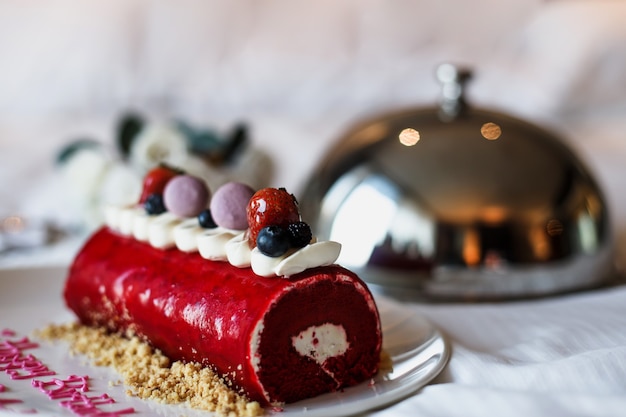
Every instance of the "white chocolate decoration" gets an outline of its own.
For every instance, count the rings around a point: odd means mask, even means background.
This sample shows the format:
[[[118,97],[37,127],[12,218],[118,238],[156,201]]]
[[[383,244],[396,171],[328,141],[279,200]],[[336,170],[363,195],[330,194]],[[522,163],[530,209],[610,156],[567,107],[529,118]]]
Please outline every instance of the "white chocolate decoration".
[[[310,244],[296,251],[281,261],[273,271],[278,276],[290,276],[313,267],[324,266],[333,264],[339,256],[341,249],[341,244],[334,241],[323,241]]]
[[[251,267],[256,274],[262,276],[291,276],[313,267],[329,265],[335,262],[340,254],[341,246],[338,242],[330,241],[323,241],[310,244],[296,251],[291,251],[280,257],[269,257],[263,254],[256,248],[253,249],[251,255]]]

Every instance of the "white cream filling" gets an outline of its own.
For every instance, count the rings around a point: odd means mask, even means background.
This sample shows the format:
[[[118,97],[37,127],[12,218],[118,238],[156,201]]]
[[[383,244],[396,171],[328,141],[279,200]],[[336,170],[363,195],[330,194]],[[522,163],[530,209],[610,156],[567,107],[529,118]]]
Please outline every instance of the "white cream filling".
[[[341,245],[333,241],[315,242],[279,257],[270,257],[263,254],[256,248],[250,249],[245,231],[232,230],[220,227],[209,229],[201,228],[196,218],[180,218],[169,212],[149,216],[141,206],[113,207],[105,207],[105,222],[112,229],[126,236],[132,236],[137,240],[147,242],[155,248],[166,249],[173,247],[185,252],[198,252],[203,258],[216,261],[226,261],[239,268],[251,267],[257,275],[268,277],[273,276],[287,277],[314,267],[333,264],[337,259],[341,250]]]
[[[350,346],[345,329],[342,325],[337,325],[328,323],[317,326],[311,326],[291,338],[293,348],[302,356],[314,360],[336,383],[340,383],[335,377],[333,372],[325,367],[325,362],[330,358],[341,356],[346,353]],[[261,372],[261,356],[259,352],[261,337],[265,327],[263,320],[259,320],[255,326],[250,341],[250,354],[252,367],[255,373]],[[264,388],[264,393],[267,397],[267,393]]]
[[[345,330],[343,326],[329,323],[326,323],[319,326],[312,326],[301,332],[296,336],[292,337],[292,344],[295,349],[300,355],[308,357],[312,359],[321,366],[329,358],[340,356],[344,354],[349,348],[349,344]]]

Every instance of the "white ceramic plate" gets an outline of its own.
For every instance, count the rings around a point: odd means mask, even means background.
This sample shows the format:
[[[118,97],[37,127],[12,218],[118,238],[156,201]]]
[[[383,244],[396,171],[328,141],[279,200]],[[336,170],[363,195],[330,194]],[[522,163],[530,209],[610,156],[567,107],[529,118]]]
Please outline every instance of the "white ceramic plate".
[[[104,394],[115,400],[115,404],[97,405],[99,410],[112,412],[133,408],[136,412],[169,417],[185,416],[205,416],[209,413],[191,410],[182,406],[164,405],[125,396],[123,385],[115,383],[120,377],[111,369],[91,366],[85,358],[69,356],[64,343],[52,344],[38,341],[38,346],[23,351],[57,374],[25,379],[11,379],[2,362],[2,345],[8,341],[27,337],[35,342],[31,332],[51,322],[62,323],[73,320],[73,316],[63,305],[61,294],[65,273],[65,269],[28,269],[0,271],[0,415],[19,415],[36,410],[37,415],[71,416],[76,415],[63,405],[63,399],[51,399],[32,385],[33,378],[48,383],[55,378],[63,380],[73,375],[89,377],[89,392],[84,394],[95,398]],[[347,416],[386,406],[413,394],[433,379],[446,365],[449,355],[449,348],[439,332],[427,320],[393,301],[377,297],[383,328],[384,348],[392,358],[394,366],[392,371],[338,393],[332,393],[285,406],[281,412],[270,411],[269,415],[285,417]],[[7,330],[13,331],[15,336],[9,336]]]

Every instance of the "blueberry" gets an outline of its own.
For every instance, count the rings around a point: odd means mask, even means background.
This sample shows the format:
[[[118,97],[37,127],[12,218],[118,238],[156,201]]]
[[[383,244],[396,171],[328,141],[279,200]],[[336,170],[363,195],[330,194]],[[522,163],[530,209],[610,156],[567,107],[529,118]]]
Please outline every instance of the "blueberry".
[[[290,246],[289,241],[289,234],[286,229],[276,225],[273,225],[262,228],[259,232],[257,238],[257,248],[265,255],[271,257],[278,257],[286,253]]]
[[[304,222],[300,221],[298,222],[290,223],[288,226],[289,241],[291,246],[295,248],[301,248],[309,244],[312,238],[312,234],[310,226]]]
[[[149,215],[157,215],[162,213],[166,211],[166,209],[163,200],[163,195],[154,193],[156,194],[150,194],[146,199],[144,203],[144,208]]]
[[[217,226],[213,218],[210,210],[208,209],[204,209],[198,216],[198,221],[201,227],[206,228],[216,228]]]

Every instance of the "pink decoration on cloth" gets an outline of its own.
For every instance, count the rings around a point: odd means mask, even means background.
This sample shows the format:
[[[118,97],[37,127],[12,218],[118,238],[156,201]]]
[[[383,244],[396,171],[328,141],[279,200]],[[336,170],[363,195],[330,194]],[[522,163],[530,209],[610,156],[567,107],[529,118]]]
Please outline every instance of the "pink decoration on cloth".
[[[100,407],[116,403],[108,394],[95,395],[91,396],[86,394],[89,390],[89,376],[82,376],[70,375],[67,379],[54,378],[48,381],[33,379],[30,385],[44,394],[51,400],[64,399],[57,404],[79,416],[102,417],[108,416],[117,417],[135,412],[133,407],[108,411]],[[17,337],[16,332],[4,328],[0,333],[0,371],[4,371],[14,380],[22,380],[54,375],[57,373],[50,369],[32,354],[24,354],[24,350],[39,348],[38,344],[25,337],[15,340],[3,340],[3,338],[12,338]],[[15,398],[0,398],[0,409],[23,414],[37,413],[36,409],[15,409],[14,405],[23,403],[23,400]],[[0,393],[5,392],[8,388],[0,383]]]

